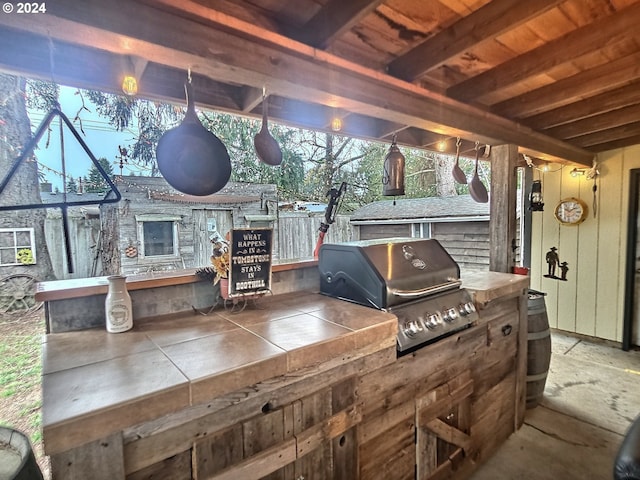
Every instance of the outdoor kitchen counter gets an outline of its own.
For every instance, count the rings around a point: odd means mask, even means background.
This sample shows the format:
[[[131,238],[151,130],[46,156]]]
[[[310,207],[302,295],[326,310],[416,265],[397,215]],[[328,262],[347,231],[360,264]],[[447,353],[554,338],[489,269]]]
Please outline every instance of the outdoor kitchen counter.
[[[357,352],[372,353],[395,346],[397,323],[394,315],[309,292],[299,292],[262,298],[239,313],[219,308],[207,315],[183,313],[175,317],[137,321],[133,330],[118,334],[109,334],[102,328],[46,335],[43,344],[43,437],[46,454],[52,455],[107,436],[128,427],[208,401],[245,387],[334,359],[347,360]]]
[[[462,276],[462,288],[468,289],[471,293],[476,306],[481,307],[497,299],[502,299],[521,295],[523,290],[529,287],[529,276],[497,272],[478,272]]]

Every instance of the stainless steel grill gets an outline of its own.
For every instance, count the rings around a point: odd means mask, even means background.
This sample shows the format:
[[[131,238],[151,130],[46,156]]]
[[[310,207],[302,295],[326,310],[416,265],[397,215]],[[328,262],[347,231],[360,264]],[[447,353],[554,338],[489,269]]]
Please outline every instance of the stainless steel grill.
[[[319,268],[321,276],[321,292],[330,296],[378,309],[389,311],[398,317],[398,353],[405,353],[469,326],[479,317],[469,293],[460,287],[460,268],[436,239],[393,238],[322,245],[319,254]]]

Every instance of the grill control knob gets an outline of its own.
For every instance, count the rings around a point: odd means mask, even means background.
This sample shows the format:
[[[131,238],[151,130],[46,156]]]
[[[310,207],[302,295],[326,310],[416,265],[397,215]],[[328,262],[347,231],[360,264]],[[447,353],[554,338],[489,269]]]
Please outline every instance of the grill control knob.
[[[415,321],[410,321],[405,323],[404,326],[404,332],[407,336],[412,338],[423,330],[418,321],[414,320]]]
[[[437,314],[427,314],[425,324],[428,329],[432,330],[436,328],[440,325],[441,321],[438,316]]]
[[[459,309],[461,315],[466,316],[476,312],[476,309],[474,303],[470,301],[463,304],[461,304]]]
[[[454,321],[458,318],[458,313],[457,309],[453,308],[448,308],[443,314],[443,318],[445,322],[450,323]]]

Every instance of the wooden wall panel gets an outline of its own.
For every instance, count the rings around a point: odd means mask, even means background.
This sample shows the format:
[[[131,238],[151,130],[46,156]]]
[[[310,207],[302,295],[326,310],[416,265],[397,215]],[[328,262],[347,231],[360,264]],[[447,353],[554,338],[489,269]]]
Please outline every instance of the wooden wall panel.
[[[568,279],[576,281],[575,314],[575,331],[580,334],[592,336],[596,336],[596,303],[597,293],[596,284],[598,276],[598,265],[597,261],[599,244],[598,227],[600,216],[598,211],[594,218],[593,207],[593,181],[583,177],[578,177],[579,197],[588,205],[589,211],[588,218],[579,226],[578,235],[576,268],[569,272]]]
[[[624,276],[625,272],[629,174],[630,169],[640,168],[640,145],[603,153],[597,156],[599,172],[597,198],[597,217],[593,217],[593,182],[583,177],[578,179],[570,177],[569,172],[572,167],[565,167],[560,173],[550,172],[542,175],[545,210],[541,215],[537,212],[533,214],[531,287],[547,293],[546,303],[550,326],[585,335],[621,342],[624,307]],[[572,195],[581,198],[588,204],[590,211],[588,219],[578,227],[560,227],[553,216],[553,209],[558,199]],[[541,276],[546,270],[544,254],[553,244],[559,247],[561,257],[569,258],[568,282],[552,281]]]
[[[568,262],[569,271],[567,277],[568,281],[545,279],[547,283],[556,282],[559,300],[557,306],[557,325],[559,329],[573,332],[576,331],[576,307],[577,285],[581,270],[581,266],[578,262],[579,234],[582,225],[574,226],[559,225],[559,231],[558,254],[561,262]],[[572,197],[580,198],[579,179],[569,176],[570,168],[566,167],[559,172],[561,183],[560,195],[561,199]],[[555,204],[549,207],[555,210]],[[556,275],[561,275],[558,268]]]

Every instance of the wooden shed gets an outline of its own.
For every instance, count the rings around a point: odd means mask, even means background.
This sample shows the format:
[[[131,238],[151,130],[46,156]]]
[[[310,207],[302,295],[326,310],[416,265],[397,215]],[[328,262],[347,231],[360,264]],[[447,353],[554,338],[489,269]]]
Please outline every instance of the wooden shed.
[[[165,270],[202,267],[210,265],[211,246],[210,237],[216,232],[223,236],[232,228],[253,227],[270,227],[277,233],[277,202],[275,185],[230,182],[218,193],[206,196],[190,196],[176,191],[161,177],[126,176],[117,178],[115,183],[122,196],[122,200],[115,204],[106,204],[101,207],[102,259],[105,274],[131,274]]]
[[[351,222],[361,240],[394,237],[413,237],[437,239],[460,266],[461,271],[469,272],[489,269],[489,204],[477,203],[468,194],[448,197],[430,197],[414,199],[400,199],[375,202],[361,207],[351,215]]]

